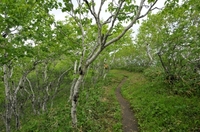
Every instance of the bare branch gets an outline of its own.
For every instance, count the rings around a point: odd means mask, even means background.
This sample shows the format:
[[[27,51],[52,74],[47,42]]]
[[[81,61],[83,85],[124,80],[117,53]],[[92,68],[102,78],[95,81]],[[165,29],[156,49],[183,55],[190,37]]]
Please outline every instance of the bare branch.
[[[111,22],[111,18],[115,15],[111,15],[102,25],[104,25]]]
[[[92,9],[94,14],[96,15],[95,8],[95,4],[94,0],[92,0]]]
[[[111,22],[111,18],[115,16],[113,15],[112,15],[105,20],[107,21],[104,21],[102,25],[103,25],[107,24]],[[119,13],[118,15],[123,14],[127,15],[126,16],[133,13],[130,13],[132,12],[128,13]]]
[[[87,0],[83,0],[86,4],[87,5],[90,12],[94,17],[97,22],[97,16],[94,9],[94,1],[92,1],[93,3],[92,9],[93,8],[92,10],[91,8],[88,1]]]
[[[151,11],[152,11],[156,9],[161,10],[164,8],[162,7],[163,8],[153,7],[155,8],[151,9]]]
[[[94,53],[95,51],[96,53],[96,51],[100,45],[97,43],[93,48],[91,51],[90,56],[89,54],[88,58],[91,58]]]
[[[154,6],[157,3],[158,0],[156,0],[150,7],[147,11],[146,13],[140,16],[138,19],[145,17],[150,11],[154,10],[155,8],[153,8]],[[153,8],[153,9],[152,8]]]
[[[102,33],[101,30],[102,32],[102,27],[99,16],[100,16],[100,13],[103,5],[105,1],[106,0],[101,0],[101,4],[99,8],[98,15],[96,14],[94,4],[95,3],[94,0],[92,0],[92,10],[87,0],[83,0],[87,5],[92,15],[94,16],[96,23],[98,27],[98,33],[97,40],[97,44],[94,49],[92,53],[90,54],[88,58],[90,58],[98,48],[100,46],[101,47],[102,37]]]
[[[71,67],[65,71],[59,76],[58,81],[59,83],[61,79],[61,78],[68,72],[73,68]]]
[[[95,9],[94,4],[95,4],[94,0],[92,0],[92,10],[91,8],[88,1],[87,0],[83,0],[87,5],[89,10],[94,17],[97,25],[98,27],[98,39],[97,40],[99,41],[101,37],[101,27],[102,27],[100,22],[99,15],[101,8],[102,4],[100,7],[100,8],[98,12],[98,17],[95,11]],[[103,4],[103,2],[100,3]]]
[[[101,47],[97,48],[96,52],[92,52],[94,53],[89,57],[88,58],[86,62],[86,67],[90,65],[97,57],[103,50],[103,47],[99,48]]]
[[[98,15],[97,14],[98,19],[99,19],[102,7],[105,1],[106,0],[101,0],[101,3],[99,8]]]
[[[146,0],[141,0],[140,5],[138,9],[138,11],[136,15],[127,27],[125,27],[121,34],[120,34],[116,37],[109,41],[104,45],[106,47],[113,43],[114,42],[118,40],[122,37],[123,37],[123,36],[133,25],[139,18],[141,11],[143,7],[143,5],[145,1]]]
[[[85,35],[84,29],[81,21],[82,19],[81,14],[79,11],[79,15],[78,19],[77,16],[73,13],[75,12],[73,8],[72,9],[72,13],[69,14],[73,17],[71,18],[74,18],[75,22],[77,23],[81,30],[83,38],[82,36],[82,47],[84,47]],[[80,1],[81,0],[77,0],[78,5],[80,8],[81,9],[82,9],[82,5]],[[87,5],[87,2],[89,7],[89,4],[87,0],[83,0],[86,2]],[[72,0],[71,0],[71,4],[72,2]]]
[[[126,1],[122,0],[120,4],[119,5],[119,6],[116,11],[115,15],[113,16],[113,20],[111,26],[107,32],[104,39],[104,41],[105,43],[107,39],[114,26],[114,24],[116,20],[117,16],[118,16],[123,4],[123,3]]]

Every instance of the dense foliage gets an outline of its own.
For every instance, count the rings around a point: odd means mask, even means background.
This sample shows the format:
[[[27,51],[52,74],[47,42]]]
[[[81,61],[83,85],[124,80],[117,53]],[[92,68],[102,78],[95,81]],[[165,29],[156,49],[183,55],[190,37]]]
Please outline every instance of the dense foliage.
[[[159,77],[162,75],[163,79],[174,88],[174,92],[177,94],[185,94],[189,96],[194,95],[200,95],[199,87],[200,88],[199,82],[200,78],[199,67],[200,59],[199,31],[199,6],[195,0],[189,0],[179,5],[171,5],[167,6],[164,10],[160,11],[156,14],[149,14],[148,19],[143,22],[140,28],[139,33],[137,36],[137,44],[142,48],[138,48],[141,52],[140,56],[143,57],[145,52],[147,52],[147,48],[149,48],[149,53],[152,57],[151,68],[148,70],[146,72],[154,74]],[[160,70],[156,75],[155,69]],[[148,56],[146,56],[146,57],[148,61]]]
[[[189,97],[195,96],[200,97],[200,55],[199,36],[200,10],[197,0],[184,0],[182,4],[178,4],[178,0],[167,0],[165,3],[166,7],[155,14],[151,13],[157,0],[143,0],[139,3],[129,0],[119,0],[115,2],[103,0],[96,2],[93,0],[65,0],[61,1],[53,0],[18,0],[17,2],[13,0],[2,0],[0,4],[0,75],[2,78],[0,82],[0,114],[2,121],[0,121],[0,130],[10,132],[12,130],[21,131],[121,131],[120,115],[120,111],[114,95],[114,83],[118,82],[109,78],[113,75],[108,74],[111,68],[118,68],[138,72],[142,72],[153,81],[157,80],[162,83],[167,84],[167,88],[172,95],[183,95]],[[147,19],[143,21],[136,39],[133,39],[131,27],[148,14],[149,14]],[[54,16],[49,13],[54,9],[60,9],[67,14],[64,21],[55,21]],[[104,13],[109,16],[104,19]]]

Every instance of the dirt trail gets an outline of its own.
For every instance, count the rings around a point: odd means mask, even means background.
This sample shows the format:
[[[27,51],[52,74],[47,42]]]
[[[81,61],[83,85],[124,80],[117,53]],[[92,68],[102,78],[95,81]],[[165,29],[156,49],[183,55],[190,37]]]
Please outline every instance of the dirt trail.
[[[126,80],[127,78],[125,77],[120,83],[117,87],[116,91],[116,95],[119,102],[121,106],[122,114],[122,116],[123,120],[122,118],[123,130],[125,132],[136,132],[140,131],[138,129],[137,119],[135,117],[133,112],[130,108],[130,104],[122,97],[121,92],[121,87]]]

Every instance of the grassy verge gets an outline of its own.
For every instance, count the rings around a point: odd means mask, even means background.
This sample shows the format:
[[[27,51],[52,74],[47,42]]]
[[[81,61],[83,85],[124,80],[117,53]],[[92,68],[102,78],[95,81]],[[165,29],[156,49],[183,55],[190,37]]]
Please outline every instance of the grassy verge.
[[[115,74],[124,74],[128,76],[128,80],[122,88],[122,93],[124,97],[128,99],[131,104],[132,109],[136,112],[136,116],[138,120],[139,125],[142,132],[165,132],[169,131],[176,132],[196,132],[200,131],[200,102],[198,97],[189,97],[191,98],[175,95],[171,95],[166,86],[161,83],[157,82],[151,82],[146,79],[142,74],[138,73],[129,73],[125,71],[116,71]]]
[[[112,75],[108,75],[108,77],[106,81],[97,85],[100,85],[93,88],[91,88],[87,91],[82,91],[81,94],[80,98],[82,99],[79,103],[78,112],[79,110],[78,116],[80,124],[79,125],[79,131],[88,132],[121,132],[122,130],[121,117],[121,113],[119,103],[118,104],[115,94],[116,83],[119,82],[115,79],[112,80]]]

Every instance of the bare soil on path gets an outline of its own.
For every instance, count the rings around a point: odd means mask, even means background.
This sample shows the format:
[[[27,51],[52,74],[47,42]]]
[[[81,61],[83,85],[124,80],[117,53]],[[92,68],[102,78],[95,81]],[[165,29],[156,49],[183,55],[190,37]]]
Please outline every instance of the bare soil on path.
[[[129,102],[126,102],[128,101],[124,99],[121,94],[121,87],[125,82],[127,78],[125,77],[120,83],[117,87],[116,91],[116,95],[119,102],[121,106],[122,115],[122,119],[123,131],[126,132],[137,132],[139,131],[138,126],[137,120],[135,116],[134,115],[133,111],[131,110]]]

